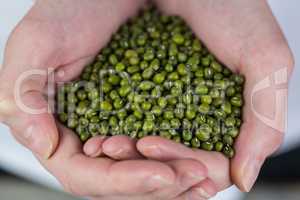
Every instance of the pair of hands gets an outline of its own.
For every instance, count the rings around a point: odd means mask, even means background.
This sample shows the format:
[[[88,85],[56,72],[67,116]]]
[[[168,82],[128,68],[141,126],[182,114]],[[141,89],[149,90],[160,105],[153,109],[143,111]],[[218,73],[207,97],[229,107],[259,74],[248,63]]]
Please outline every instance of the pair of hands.
[[[253,92],[259,82],[282,69],[286,69],[287,80],[293,68],[293,58],[285,39],[268,6],[266,1],[245,1],[235,0],[230,2],[223,0],[217,1],[195,0],[170,0],[154,1],[164,13],[180,15],[187,21],[194,31],[220,60],[234,71],[238,71],[246,76],[246,81],[244,97],[246,102],[241,133],[235,145],[237,154],[230,162],[222,154],[190,149],[161,138],[149,137],[136,141],[124,136],[117,136],[108,138],[98,137],[92,138],[83,147],[74,133],[57,123],[52,114],[46,113],[33,115],[25,112],[17,106],[14,96],[16,81],[23,72],[34,69],[46,70],[54,67],[55,82],[66,82],[78,76],[83,68],[109,40],[111,35],[127,19],[135,14],[146,2],[141,0],[43,0],[36,3],[13,32],[7,44],[4,63],[0,78],[0,120],[8,125],[16,139],[31,150],[45,167],[60,181],[67,191],[80,196],[88,196],[98,200],[133,199],[173,199],[207,199],[235,183],[242,191],[249,191],[254,183],[265,158],[275,151],[281,143],[283,136],[282,129],[264,122],[257,114],[258,112],[268,116],[273,116],[275,112],[279,123],[284,122],[285,113],[281,112],[285,105],[283,101],[277,101],[276,88],[273,84],[253,96]],[[30,108],[46,108],[48,104],[44,97],[47,85],[47,76],[39,76],[24,80],[21,89],[21,98]],[[282,88],[288,87],[286,82]]]

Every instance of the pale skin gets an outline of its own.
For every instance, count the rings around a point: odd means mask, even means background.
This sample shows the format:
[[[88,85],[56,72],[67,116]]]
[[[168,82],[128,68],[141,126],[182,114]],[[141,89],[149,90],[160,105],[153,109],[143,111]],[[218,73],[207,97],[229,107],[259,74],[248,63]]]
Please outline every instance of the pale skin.
[[[163,12],[180,15],[187,21],[194,31],[217,57],[221,61],[232,69],[246,75],[244,122],[240,136],[235,146],[237,153],[234,159],[230,161],[220,154],[199,150],[195,151],[161,138],[149,137],[137,142],[123,136],[107,138],[97,137],[90,140],[83,146],[71,131],[57,124],[51,114],[31,115],[20,110],[13,101],[13,90],[16,79],[22,72],[32,69],[56,68],[56,81],[68,81],[77,76],[85,66],[108,41],[111,34],[129,17],[134,15],[144,2],[139,0],[117,0],[113,1],[95,0],[45,0],[38,1],[16,28],[8,41],[5,54],[4,67],[0,75],[0,119],[10,127],[15,138],[33,152],[43,165],[47,169],[60,181],[67,191],[79,196],[88,196],[96,200],[125,199],[179,199],[207,199],[235,183],[243,191],[250,191],[264,160],[280,146],[283,137],[283,133],[262,123],[253,113],[248,100],[255,83],[285,66],[290,74],[293,66],[293,58],[285,39],[266,2],[262,1],[221,1],[190,0],[186,1],[174,0],[156,1],[157,5]],[[22,100],[32,107],[37,108],[48,106],[42,94],[46,85],[46,76],[25,81],[22,88]],[[267,114],[273,112],[273,104],[271,100],[267,102],[256,100],[257,106],[260,111]],[[264,94],[263,98],[272,99],[274,94],[271,89]],[[65,76],[57,76],[63,72]]]

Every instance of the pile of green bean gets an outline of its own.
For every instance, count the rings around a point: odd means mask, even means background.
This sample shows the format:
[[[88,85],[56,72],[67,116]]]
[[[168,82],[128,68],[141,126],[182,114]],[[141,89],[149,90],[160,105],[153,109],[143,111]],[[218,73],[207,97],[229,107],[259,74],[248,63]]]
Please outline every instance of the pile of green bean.
[[[60,121],[78,134],[83,142],[96,135],[127,135],[133,138],[140,138],[151,135],[155,135],[170,139],[193,148],[200,148],[205,150],[222,152],[231,159],[235,154],[233,144],[239,133],[241,122],[243,100],[242,96],[244,81],[244,77],[234,73],[220,63],[216,59],[193,33],[183,20],[175,16],[167,16],[160,14],[155,8],[142,10],[139,16],[131,19],[118,30],[112,37],[111,41],[101,51],[93,62],[87,66],[77,80],[60,86],[57,93],[57,110]]]

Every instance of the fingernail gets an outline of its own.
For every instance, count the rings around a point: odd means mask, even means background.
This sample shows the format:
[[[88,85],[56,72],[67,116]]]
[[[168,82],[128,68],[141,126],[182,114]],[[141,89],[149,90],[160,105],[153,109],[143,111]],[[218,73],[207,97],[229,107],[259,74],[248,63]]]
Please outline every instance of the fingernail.
[[[114,154],[116,156],[122,156],[120,155],[125,154],[125,149],[123,148],[120,148],[116,149],[113,153],[111,150],[111,154]]]
[[[38,126],[34,125],[30,125],[25,131],[24,134],[24,138],[29,147],[32,151],[40,156],[45,159],[48,159],[51,155],[53,147],[53,146],[50,139],[46,133],[41,131]]]
[[[97,157],[101,156],[101,155],[103,152],[103,144],[105,141],[106,137],[104,136],[96,136],[89,140],[84,144],[84,150],[85,154],[89,156],[94,158]]]
[[[147,181],[146,182],[147,187],[149,187],[154,190],[155,189],[161,188],[164,187],[171,185],[171,182],[168,180],[164,178],[159,175],[154,175],[156,176],[153,176]]]
[[[196,191],[198,195],[199,196],[205,199],[208,199],[212,197],[212,195],[211,195],[202,188],[197,188]]]
[[[260,169],[262,165],[262,162],[260,162],[257,160],[249,160],[245,168],[244,169],[242,180],[242,183],[244,188],[246,192],[249,192],[252,188],[259,174]]]
[[[148,146],[144,148],[144,152],[148,155],[157,156],[161,155],[161,149],[156,145],[150,145],[152,146]]]
[[[108,142],[110,143],[104,142],[103,147],[103,151],[108,154],[111,155],[116,155],[116,156],[121,154],[125,151],[124,148],[123,148],[119,146],[111,145],[113,143]]]
[[[85,147],[85,152],[88,156],[93,157],[98,157],[102,152],[102,147],[100,146],[88,145],[86,146]]]

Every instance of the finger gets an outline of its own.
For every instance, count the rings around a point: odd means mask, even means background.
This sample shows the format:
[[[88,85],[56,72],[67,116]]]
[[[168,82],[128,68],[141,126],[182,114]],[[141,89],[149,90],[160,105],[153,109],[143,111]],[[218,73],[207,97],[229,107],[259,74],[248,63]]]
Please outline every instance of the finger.
[[[155,191],[151,194],[158,199],[172,199],[184,192],[195,185],[196,185],[202,182],[207,176],[207,170],[205,166],[201,163],[198,161],[190,159],[185,159],[181,160],[177,160],[169,161],[168,164],[174,170],[176,177],[175,183],[169,187],[164,188],[158,191]]]
[[[127,136],[123,136],[119,135],[121,136],[114,136],[109,138],[104,142],[102,146],[104,154],[105,154],[111,158],[115,159],[116,160],[121,160],[138,159],[142,158],[141,154],[137,151],[136,144],[136,140],[131,138]]]
[[[124,195],[141,194],[150,192],[174,183],[175,175],[173,171],[168,165],[159,162],[147,160],[136,160],[116,162],[107,158],[91,158],[84,155],[82,151],[82,145],[77,136],[70,130],[60,125],[59,128],[61,135],[61,139],[60,144],[55,154],[50,159],[46,160],[39,157],[40,162],[62,183],[66,190],[76,195],[81,196]]]
[[[116,160],[121,160],[138,159],[143,157],[139,154],[139,153],[136,148],[136,141],[126,136],[117,136],[109,137],[98,136],[90,138],[84,145],[84,150],[85,154],[90,156],[91,157],[98,157],[102,155],[107,155],[107,156]]]
[[[40,92],[28,92],[20,97],[20,99],[16,100],[13,98],[5,95],[6,92],[0,92],[3,96],[2,100],[0,100],[0,114],[2,117],[2,121],[6,124],[12,129],[15,138],[17,138],[19,142],[40,156],[46,159],[53,153],[57,146],[58,142],[58,134],[56,126],[55,121],[50,111],[48,112],[48,108],[47,103]],[[32,111],[41,110],[45,110],[40,113],[32,113]],[[14,134],[15,133],[19,133],[19,135]],[[18,106],[17,104],[23,104]]]
[[[216,195],[218,190],[217,189],[213,182],[209,179],[205,179],[205,180],[198,184],[194,186],[194,187],[182,194],[174,200],[179,200],[183,199],[190,200],[206,200],[211,198],[215,196]]]
[[[87,141],[84,145],[83,150],[84,152],[87,156],[95,158],[104,155],[103,152],[103,147],[102,149],[103,142],[108,138],[104,136],[95,136]]]
[[[258,176],[261,168],[266,158],[277,150],[281,144],[283,140],[286,123],[288,87],[288,83],[289,75],[288,68],[284,68],[281,70],[274,70],[274,73],[269,72],[252,73],[250,68],[244,68],[243,73],[248,74],[246,87],[245,88],[245,94],[246,104],[244,108],[243,124],[240,131],[240,134],[235,144],[236,154],[232,161],[232,165],[231,172],[233,180],[241,190],[248,192],[250,191]],[[274,59],[281,56],[274,54]]]
[[[259,120],[254,119],[249,122],[244,122],[243,127],[242,125],[240,136],[235,144],[236,154],[232,161],[232,167],[231,171],[233,180],[238,186],[242,191],[249,192],[254,184],[259,174],[261,168],[266,158],[274,152],[280,145],[282,143],[283,133],[277,131],[261,123]],[[251,141],[251,143],[248,142]]]
[[[199,162],[191,159],[184,160],[177,160],[166,163],[171,167],[175,174],[176,178],[173,184],[159,190],[154,191],[146,194],[142,196],[115,196],[105,197],[105,199],[132,199],[141,199],[145,200],[160,199],[173,199],[180,194],[184,192],[192,187],[200,185],[202,186],[202,182],[207,185],[211,183],[206,184],[207,171],[206,167]]]
[[[65,82],[73,80],[74,78],[79,76],[81,74],[83,67],[92,62],[95,56],[96,55],[91,55],[93,56],[89,56],[82,58],[81,58],[71,63],[69,63],[59,67],[55,72],[55,81],[58,82]]]
[[[190,158],[199,161],[205,165],[208,170],[208,177],[215,183],[219,190],[227,188],[231,183],[229,173],[230,173],[229,168],[229,160],[219,153],[215,152],[208,152],[201,150],[193,150],[184,146],[184,145],[176,143],[172,141],[159,137],[150,136],[142,139],[138,141],[137,146],[138,150],[146,157],[152,159],[163,161],[175,160],[180,159],[185,159]]]

